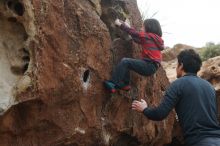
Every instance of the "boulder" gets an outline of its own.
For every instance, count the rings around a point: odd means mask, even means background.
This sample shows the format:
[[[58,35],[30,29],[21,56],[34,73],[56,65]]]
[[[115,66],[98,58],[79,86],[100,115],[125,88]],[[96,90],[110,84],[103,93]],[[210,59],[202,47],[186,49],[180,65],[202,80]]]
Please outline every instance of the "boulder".
[[[114,19],[117,17],[124,20],[129,19],[132,25],[138,30],[141,26],[141,18],[135,0],[31,0],[2,0],[0,3],[0,66],[1,75],[0,90],[0,101],[4,103],[2,107],[2,114],[0,117],[0,146],[110,146],[135,146],[144,145],[161,146],[171,141],[173,122],[174,124],[174,115],[172,112],[167,119],[160,122],[155,122],[147,119],[143,115],[131,110],[131,97],[139,99],[143,98],[148,101],[149,105],[153,106],[159,103],[169,83],[164,70],[160,67],[155,75],[148,77],[142,77],[133,73],[131,82],[132,90],[129,92],[119,92],[113,95],[108,94],[103,87],[103,81],[110,78],[111,71],[118,62],[124,57],[139,57],[140,51],[140,47],[132,43],[127,34],[123,33],[114,26]]]
[[[182,51],[186,49],[195,49],[197,51],[199,50],[191,46],[183,44],[177,44],[172,48],[167,48],[162,52],[163,60],[162,65],[166,72],[166,74],[170,82],[174,81],[176,78],[176,73],[177,59],[177,55]]]
[[[189,49],[196,49],[193,47],[188,45],[182,44],[177,44],[172,47],[174,48],[168,48],[164,49],[162,53],[163,53],[163,61],[167,62],[170,61],[175,60],[177,56],[182,50]]]
[[[220,105],[220,56],[216,56],[218,57],[211,58],[204,62],[203,63],[202,67],[199,73],[199,76],[204,79],[210,82],[214,87],[216,91],[217,101],[218,105]],[[218,118],[220,122],[220,106],[218,106]]]

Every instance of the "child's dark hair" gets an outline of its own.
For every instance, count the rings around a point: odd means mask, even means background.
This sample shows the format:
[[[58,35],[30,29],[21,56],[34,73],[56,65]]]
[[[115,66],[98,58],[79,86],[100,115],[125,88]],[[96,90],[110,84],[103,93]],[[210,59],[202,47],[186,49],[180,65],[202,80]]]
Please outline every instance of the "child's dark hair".
[[[192,49],[186,49],[188,50],[181,51],[177,57],[178,61],[178,62],[179,65],[183,64],[183,70],[187,73],[197,73],[199,71],[202,64],[202,61],[199,55]]]
[[[162,37],[162,31],[159,21],[155,19],[146,19],[143,24],[144,24],[145,31],[150,33],[154,33],[161,37]]]

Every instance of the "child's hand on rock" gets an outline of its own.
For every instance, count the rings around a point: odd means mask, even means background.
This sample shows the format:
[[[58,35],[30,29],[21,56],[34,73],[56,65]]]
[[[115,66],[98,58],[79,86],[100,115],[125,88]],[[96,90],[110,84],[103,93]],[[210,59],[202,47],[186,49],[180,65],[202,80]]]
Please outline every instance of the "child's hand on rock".
[[[130,23],[129,19],[126,19],[125,22],[124,22],[127,27],[131,27],[130,24]]]
[[[121,26],[122,23],[121,20],[117,19],[115,21],[115,25],[117,26]]]

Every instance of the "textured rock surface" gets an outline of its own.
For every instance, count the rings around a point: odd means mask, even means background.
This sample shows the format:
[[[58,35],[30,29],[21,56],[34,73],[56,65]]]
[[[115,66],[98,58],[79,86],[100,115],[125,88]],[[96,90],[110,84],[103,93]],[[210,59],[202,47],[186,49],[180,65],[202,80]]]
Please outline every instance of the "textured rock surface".
[[[173,46],[175,47],[166,49],[163,52],[163,60],[162,65],[164,68],[166,72],[166,74],[170,82],[174,81],[176,78],[176,72],[177,60],[177,56],[182,50],[189,49],[195,49],[194,47],[182,44],[179,44],[175,45]]]
[[[27,47],[29,43],[32,38],[32,31],[29,30],[29,34],[25,31],[30,28],[25,28],[21,21],[24,23],[27,23],[26,27],[33,26],[30,22],[23,20],[23,18],[18,16],[23,15],[23,6],[17,1],[1,1],[0,4],[0,110],[4,111],[8,109],[11,105],[15,103],[13,96],[19,93],[28,88],[31,83],[30,78],[28,74],[29,68],[31,65],[32,60],[30,60],[30,48]],[[30,20],[30,16],[27,15],[26,18]]]
[[[174,48],[168,48],[163,51],[163,61],[168,62],[166,61],[171,61],[175,59],[176,59],[177,55],[183,50],[188,49],[193,49],[194,47],[188,45],[182,44],[177,44],[172,47]]]
[[[129,93],[120,92],[112,96],[105,92],[102,85],[102,81],[109,78],[113,67],[118,63],[122,57],[138,57],[140,52],[140,48],[130,42],[127,34],[121,34],[119,30],[113,26],[112,20],[116,17],[123,19],[129,19],[132,24],[138,28],[141,26],[140,15],[137,8],[136,1],[132,0],[64,0],[24,0],[20,1],[16,0],[2,0],[0,3],[0,33],[0,50],[5,53],[5,59],[0,58],[1,64],[6,64],[7,72],[2,73],[13,76],[13,84],[10,88],[10,98],[12,97],[16,100],[16,104],[10,107],[0,118],[0,146],[109,146],[132,146],[145,145],[160,146],[170,142],[174,118],[172,113],[167,119],[161,122],[154,122],[147,119],[142,115],[131,110],[131,97],[143,98],[147,100],[151,106],[156,105],[160,102],[162,95],[168,84],[168,80],[164,71],[161,67],[154,76],[145,78],[136,74],[132,74],[132,89]],[[118,39],[119,36],[124,39]]]
[[[211,58],[208,60],[204,62],[203,61],[203,65],[201,71],[200,70],[199,74],[201,77],[201,78],[205,79],[211,83],[214,87],[216,91],[218,105],[220,105],[220,56],[216,56],[218,57]],[[220,122],[220,106],[218,106],[218,118]]]

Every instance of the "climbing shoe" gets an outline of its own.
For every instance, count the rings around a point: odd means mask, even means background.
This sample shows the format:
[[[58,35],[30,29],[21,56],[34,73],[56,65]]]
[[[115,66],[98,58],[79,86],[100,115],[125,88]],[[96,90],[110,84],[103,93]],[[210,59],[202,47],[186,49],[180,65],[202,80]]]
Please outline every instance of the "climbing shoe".
[[[130,85],[126,85],[120,88],[122,90],[128,91],[132,88],[131,87]]]
[[[121,83],[119,84],[121,85],[117,85],[116,88],[122,90],[128,91],[132,88],[131,87],[129,84]]]
[[[115,93],[116,91],[115,84],[110,81],[104,81],[104,85],[107,90],[111,93]]]

